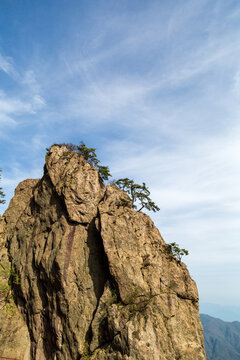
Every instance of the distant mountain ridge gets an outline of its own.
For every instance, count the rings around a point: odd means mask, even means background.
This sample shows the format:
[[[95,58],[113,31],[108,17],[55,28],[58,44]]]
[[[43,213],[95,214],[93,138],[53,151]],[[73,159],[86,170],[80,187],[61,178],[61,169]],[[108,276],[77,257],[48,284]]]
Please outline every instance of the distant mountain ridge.
[[[204,338],[206,354],[208,360],[240,360],[240,322],[236,321],[232,322],[226,322],[222,320],[204,314],[200,314],[200,318],[203,326],[204,332]]]
[[[224,321],[229,322],[240,321],[240,306],[224,305],[222,305],[214,303],[208,303],[200,302],[199,306],[200,310],[200,313],[205,314],[207,314],[215,318],[218,318]]]

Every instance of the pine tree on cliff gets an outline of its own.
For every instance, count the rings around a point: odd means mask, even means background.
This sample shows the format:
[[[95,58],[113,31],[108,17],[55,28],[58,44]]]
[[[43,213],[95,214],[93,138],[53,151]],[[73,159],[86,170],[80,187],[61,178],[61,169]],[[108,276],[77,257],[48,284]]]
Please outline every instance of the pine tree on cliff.
[[[77,153],[78,153],[84,157],[86,161],[92,165],[97,169],[100,176],[103,180],[108,180],[111,176],[110,171],[108,166],[99,165],[100,161],[97,157],[96,152],[96,148],[88,148],[82,141],[77,147]]]
[[[97,158],[96,152],[96,148],[88,148],[82,140],[80,144],[81,145],[77,145],[70,143],[53,144],[52,146],[55,145],[62,146],[66,146],[69,151],[74,151],[79,154],[83,156],[87,162],[96,168],[100,176],[103,180],[108,180],[111,176],[110,171],[108,166],[99,165],[101,161]],[[47,151],[51,150],[49,149],[51,148],[46,148]]]
[[[0,187],[0,205],[1,203],[4,204],[5,202],[4,198],[5,196],[5,195],[2,190],[2,187]],[[1,171],[2,171],[0,168],[0,181],[1,179]]]
[[[135,210],[137,207],[135,203],[137,201],[139,202],[141,207],[137,210],[138,212],[145,208],[150,211],[154,211],[155,212],[160,210],[160,208],[151,200],[150,196],[150,192],[146,186],[146,185],[143,181],[143,185],[136,184],[132,179],[124,178],[116,181],[115,180],[115,185],[117,185],[120,189],[124,191],[129,195],[132,202],[132,206]]]
[[[187,250],[183,248],[181,249],[177,243],[175,242],[171,243],[169,245],[174,256],[177,257],[178,261],[181,262],[183,256],[189,255],[189,254],[188,250]]]

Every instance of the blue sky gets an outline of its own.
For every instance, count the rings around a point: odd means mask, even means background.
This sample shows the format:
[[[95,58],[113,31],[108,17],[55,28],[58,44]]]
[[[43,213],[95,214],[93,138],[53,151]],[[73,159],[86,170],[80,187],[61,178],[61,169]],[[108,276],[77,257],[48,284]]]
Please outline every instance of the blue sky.
[[[240,275],[240,166],[240,6],[239,1],[211,0],[172,1],[110,0],[67,0],[0,0],[0,166],[2,170],[2,186],[7,196],[6,206],[1,206],[0,213],[4,211],[18,183],[24,179],[41,177],[46,147],[54,143],[67,142],[78,143],[82,140],[90,147],[96,147],[98,156],[103,164],[109,165],[114,178],[126,177],[133,178],[138,182],[146,182],[150,189],[153,200],[160,206],[161,211],[151,216],[167,242],[177,242],[191,253],[185,260],[192,276],[197,282],[201,303],[216,303],[223,306],[237,306],[240,301],[239,279]]]

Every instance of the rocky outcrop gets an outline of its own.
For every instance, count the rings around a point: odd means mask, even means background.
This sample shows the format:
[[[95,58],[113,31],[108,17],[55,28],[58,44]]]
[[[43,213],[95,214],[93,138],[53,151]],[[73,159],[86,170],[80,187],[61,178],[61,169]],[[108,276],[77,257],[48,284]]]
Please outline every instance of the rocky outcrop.
[[[23,316],[28,327],[31,341],[30,358],[35,360],[76,360],[80,359],[105,360],[142,360],[146,359],[161,360],[206,360],[203,342],[203,333],[198,312],[198,295],[195,283],[190,277],[186,266],[175,258],[148,216],[129,207],[128,196],[116,187],[108,185],[106,189],[95,168],[88,164],[83,157],[73,152],[69,152],[66,147],[53,146],[47,155],[44,175],[41,180],[26,180],[17,187],[16,193],[4,215],[6,225],[8,250],[12,267],[20,280],[12,284],[15,301]]]

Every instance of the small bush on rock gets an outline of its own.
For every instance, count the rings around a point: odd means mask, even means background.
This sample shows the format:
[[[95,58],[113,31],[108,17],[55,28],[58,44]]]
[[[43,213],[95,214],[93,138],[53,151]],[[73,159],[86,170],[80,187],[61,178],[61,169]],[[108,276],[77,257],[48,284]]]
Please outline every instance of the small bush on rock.
[[[177,242],[172,242],[174,243],[170,243],[169,245],[174,256],[177,257],[178,261],[181,262],[183,256],[185,255],[189,255],[189,254],[188,250],[184,249],[181,249],[178,244],[175,243]]]

